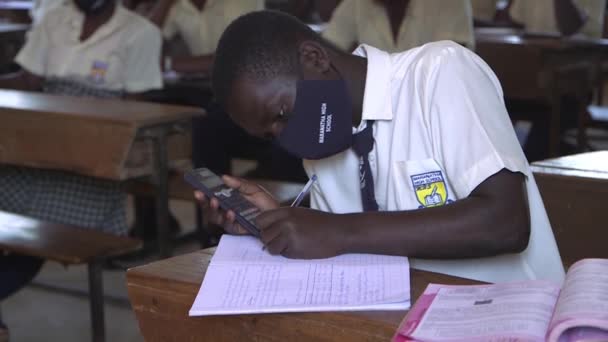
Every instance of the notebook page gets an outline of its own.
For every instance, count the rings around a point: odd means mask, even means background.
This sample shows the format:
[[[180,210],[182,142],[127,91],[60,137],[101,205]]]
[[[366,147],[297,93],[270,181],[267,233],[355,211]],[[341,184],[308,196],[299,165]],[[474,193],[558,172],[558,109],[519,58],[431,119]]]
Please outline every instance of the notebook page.
[[[604,330],[603,340],[608,340],[608,259],[584,259],[571,266],[568,272],[557,303],[553,319],[551,323],[549,340],[556,340],[567,329],[572,327],[583,326],[600,328]],[[571,331],[569,335],[579,335],[583,332],[575,332]]]
[[[270,255],[267,251],[263,251],[261,242],[251,236],[232,236],[224,235],[208,268],[200,290],[190,311],[190,315],[284,312],[366,310],[406,310],[409,306],[409,267],[407,258],[401,257],[356,254],[339,256],[334,258],[317,260],[296,260]]]

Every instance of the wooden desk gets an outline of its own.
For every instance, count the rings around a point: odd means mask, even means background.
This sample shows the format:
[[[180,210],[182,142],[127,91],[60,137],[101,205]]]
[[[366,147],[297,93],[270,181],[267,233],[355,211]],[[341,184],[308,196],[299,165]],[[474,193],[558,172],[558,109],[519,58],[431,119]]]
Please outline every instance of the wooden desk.
[[[147,342],[160,341],[304,341],[390,341],[406,312],[342,312],[274,314],[200,317],[189,317],[188,312],[200,287],[205,272],[213,253],[213,248],[164,260],[128,270],[127,281],[130,300],[139,322],[140,329]],[[479,282],[434,273],[412,270],[411,275],[413,300],[417,299],[430,282],[460,285],[471,285]]]
[[[608,195],[608,151],[600,151],[540,161],[532,164],[532,169],[535,175],[557,242],[564,265],[568,267],[578,260],[585,258],[608,258],[608,225],[608,211],[606,199]]]
[[[84,175],[121,181],[138,176],[144,176],[145,169],[157,187],[158,224],[161,255],[168,256],[170,252],[167,242],[168,202],[167,180],[168,176],[168,137],[185,129],[194,115],[202,115],[204,111],[198,108],[179,106],[174,106],[132,101],[123,101],[50,95],[40,93],[0,90],[0,163],[39,168],[60,169]],[[140,173],[130,171],[127,165],[130,161],[132,146],[141,141],[149,142],[152,147],[152,161],[151,168],[143,168]]]
[[[489,29],[476,29],[477,52],[495,72],[501,83],[506,98],[518,100],[530,100],[546,104],[552,109],[549,119],[550,132],[550,154],[556,157],[559,149],[561,108],[560,101],[562,94],[568,94],[583,98],[592,91],[595,68],[599,67],[601,61],[608,58],[608,40],[579,37],[568,38],[535,36],[524,35],[518,31]],[[584,114],[581,106],[579,116]]]

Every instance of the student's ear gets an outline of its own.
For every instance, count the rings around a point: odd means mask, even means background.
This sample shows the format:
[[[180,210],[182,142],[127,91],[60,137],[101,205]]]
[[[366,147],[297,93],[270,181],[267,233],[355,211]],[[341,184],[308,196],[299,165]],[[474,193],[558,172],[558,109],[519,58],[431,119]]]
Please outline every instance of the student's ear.
[[[314,79],[322,78],[324,75],[326,78],[331,70],[331,63],[329,55],[326,49],[320,43],[310,40],[302,42],[299,46],[299,60],[301,68],[305,78]]]

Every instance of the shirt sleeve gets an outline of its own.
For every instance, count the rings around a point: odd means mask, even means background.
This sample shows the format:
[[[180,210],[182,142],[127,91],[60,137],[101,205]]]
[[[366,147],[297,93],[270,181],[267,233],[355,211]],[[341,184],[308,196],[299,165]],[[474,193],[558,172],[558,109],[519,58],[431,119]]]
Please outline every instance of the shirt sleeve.
[[[134,36],[129,46],[126,71],[125,88],[126,92],[131,93],[136,93],[154,89],[162,88],[162,74],[160,64],[162,41],[160,30],[150,24],[148,24],[146,29]]]
[[[48,60],[49,40],[47,33],[49,28],[48,21],[48,16],[44,16],[42,20],[37,24],[32,26],[31,30],[27,34],[27,39],[25,45],[21,48],[14,61],[30,73],[43,77],[46,76],[46,61]]]
[[[522,0],[512,0],[512,4],[509,10],[509,15],[512,19],[518,23],[525,25],[526,24],[525,7],[526,6],[524,1]],[[551,13],[547,15],[554,15]]]
[[[169,40],[173,38],[178,32],[177,21],[178,23],[178,15],[177,11],[178,1],[170,9],[162,29],[162,34],[165,39]]]
[[[579,0],[578,3],[581,9],[585,11],[588,16],[587,22],[580,31],[590,37],[598,39],[603,37],[603,33],[604,23],[604,19],[606,11],[606,0]]]
[[[334,11],[328,25],[322,33],[323,37],[343,50],[347,50],[358,43],[357,33],[356,2],[361,0],[343,0]]]
[[[475,49],[475,43],[473,27],[473,13],[470,1],[468,0],[454,0],[444,2],[442,1],[440,10],[443,14],[443,25],[439,26],[443,30],[436,37],[440,39],[450,39],[466,46],[471,49]]]
[[[485,62],[471,51],[453,43],[433,47],[430,56],[433,56],[432,63],[428,63],[426,80],[424,88],[424,117],[433,145],[433,157],[443,168],[458,198],[465,198],[483,181],[505,168],[513,172],[520,172],[529,177],[529,169],[526,159],[520,146],[504,104],[502,89],[497,78]]]

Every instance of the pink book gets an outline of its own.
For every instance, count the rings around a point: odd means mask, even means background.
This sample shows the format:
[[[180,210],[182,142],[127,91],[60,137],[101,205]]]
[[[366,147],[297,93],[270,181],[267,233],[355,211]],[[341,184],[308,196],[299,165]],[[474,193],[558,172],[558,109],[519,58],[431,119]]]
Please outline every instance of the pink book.
[[[569,342],[608,342],[608,259],[584,259],[572,265],[561,288],[556,284],[543,281],[534,281],[488,285],[456,286],[430,284],[409,312],[399,327],[392,342],[455,342],[459,341],[476,342],[526,342],[530,341]]]

